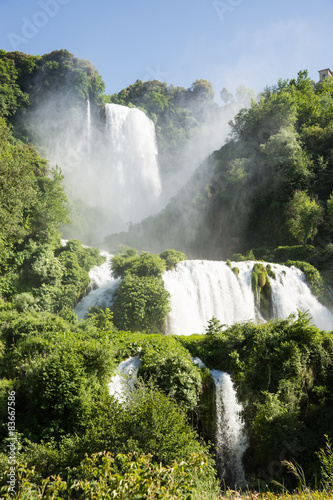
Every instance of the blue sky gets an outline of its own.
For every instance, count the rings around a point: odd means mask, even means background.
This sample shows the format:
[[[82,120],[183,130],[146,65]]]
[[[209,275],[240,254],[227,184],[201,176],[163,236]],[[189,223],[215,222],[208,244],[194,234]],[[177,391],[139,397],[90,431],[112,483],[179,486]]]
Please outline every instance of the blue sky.
[[[279,78],[294,78],[300,69],[308,69],[311,77],[318,81],[318,70],[333,66],[332,34],[333,6],[332,0],[146,0],[0,0],[0,48],[7,50],[18,50],[31,54],[43,54],[58,49],[66,48],[77,57],[90,60],[101,74],[106,84],[106,93],[117,92],[137,80],[157,79],[188,88],[197,78],[204,78],[212,82],[218,99],[220,89],[226,87],[232,91],[239,85],[244,85],[259,92],[267,85],[274,85]]]

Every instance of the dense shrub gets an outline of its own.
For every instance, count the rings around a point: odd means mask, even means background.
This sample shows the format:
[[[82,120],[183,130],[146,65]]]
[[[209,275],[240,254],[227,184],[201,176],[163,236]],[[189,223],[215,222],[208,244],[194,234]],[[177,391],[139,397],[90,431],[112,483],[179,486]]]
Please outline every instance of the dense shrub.
[[[163,287],[161,278],[149,277],[139,277],[127,274],[123,280],[115,295],[113,308],[115,325],[121,329],[133,331],[154,332],[159,332],[163,330],[165,320],[169,307],[169,294]]]
[[[168,341],[163,338],[163,342],[159,342],[158,345],[150,344],[146,345],[142,350],[141,357],[142,364],[140,365],[139,374],[145,381],[152,379],[156,384],[160,390],[167,394],[186,410],[193,410],[198,402],[199,394],[201,386],[201,379],[200,370],[193,364],[189,353],[174,341]]]
[[[163,251],[160,255],[160,256],[164,261],[165,259],[166,269],[169,270],[173,269],[176,265],[178,263],[184,260],[186,260],[186,255],[182,252],[171,249],[168,249]]]

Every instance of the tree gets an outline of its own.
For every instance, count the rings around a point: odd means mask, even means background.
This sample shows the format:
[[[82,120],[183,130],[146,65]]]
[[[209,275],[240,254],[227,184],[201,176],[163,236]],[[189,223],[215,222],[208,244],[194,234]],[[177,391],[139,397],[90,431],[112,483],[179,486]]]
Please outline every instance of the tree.
[[[161,259],[165,260],[166,269],[169,270],[173,269],[179,262],[186,260],[186,255],[182,252],[171,249],[165,249],[160,255]]]
[[[224,87],[220,92],[220,96],[222,101],[225,103],[231,102],[232,104],[234,101],[234,97],[232,93],[226,88]]]
[[[164,288],[161,278],[153,277],[138,277],[127,272],[123,280],[121,285],[117,291],[113,308],[114,316],[114,322],[118,328],[133,331],[137,331],[158,332],[163,328],[166,315],[169,311],[169,294]]]
[[[208,103],[212,103],[214,99],[214,94],[213,87],[211,83],[204,79],[200,79],[198,80],[197,80],[192,84],[191,89],[193,96],[194,96],[200,100],[205,101]]]
[[[291,233],[298,242],[306,245],[307,240],[309,239],[313,240],[318,231],[318,225],[323,221],[323,209],[315,200],[310,198],[305,191],[296,191],[293,198],[289,203],[287,208],[288,222],[289,229]]]
[[[18,72],[13,62],[5,58],[6,53],[0,53],[0,115],[6,117],[10,117],[14,115],[18,107],[27,105],[29,101],[28,95],[22,91],[17,83],[18,76]]]
[[[120,250],[121,250],[121,254],[114,256],[111,260],[111,267],[110,265],[112,275],[115,279],[124,277],[126,271],[131,268],[133,264],[138,258],[138,253],[135,248],[127,247],[123,246]]]

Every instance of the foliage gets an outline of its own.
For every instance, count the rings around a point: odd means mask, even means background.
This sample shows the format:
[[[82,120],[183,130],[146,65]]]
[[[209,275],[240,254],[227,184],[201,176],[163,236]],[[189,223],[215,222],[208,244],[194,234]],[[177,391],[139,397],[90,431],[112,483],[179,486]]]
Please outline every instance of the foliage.
[[[8,83],[15,83],[12,92],[15,92],[15,84],[23,93],[21,98],[29,94],[32,104],[45,93],[57,90],[61,87],[69,89],[78,97],[85,100],[89,95],[94,102],[100,102],[105,87],[101,77],[90,62],[75,58],[71,53],[66,50],[58,50],[42,56],[34,56],[28,55],[18,52],[9,52],[1,51],[0,56],[0,62],[5,70],[2,77],[7,79]]]
[[[83,499],[97,500],[110,498],[110,494],[115,498],[126,500],[132,500],[140,498],[152,499],[168,499],[173,500],[185,498],[191,499],[196,486],[195,480],[205,468],[211,467],[198,454],[193,454],[188,461],[179,463],[175,462],[169,466],[163,466],[152,461],[150,455],[132,453],[113,455],[108,452],[100,452],[84,458],[75,472],[75,476],[64,479],[60,476],[43,478],[37,477],[34,468],[30,469],[25,463],[18,466],[19,474],[18,498],[26,498],[30,497],[39,498],[69,498],[68,495]],[[215,493],[217,488],[215,483]]]
[[[323,209],[317,204],[315,200],[311,200],[309,196],[304,192],[300,191],[296,191],[292,200],[289,204],[287,209],[288,211],[288,224],[290,231],[297,241],[305,246],[308,239],[312,240],[318,231],[318,225],[322,220]]]
[[[20,410],[17,414],[17,427],[35,438],[58,439],[64,434],[84,429],[91,414],[94,401],[99,399],[105,390],[105,381],[113,368],[113,353],[108,341],[97,340],[99,336],[97,328],[89,320],[86,324],[84,334],[80,332],[79,326],[74,334],[70,332],[71,325],[58,316],[47,313],[28,313],[20,314],[13,310],[1,313],[1,338],[5,347],[0,365],[1,375],[10,382],[15,379],[16,403]]]
[[[234,267],[233,266],[232,271],[236,276],[238,276],[240,271],[238,267]]]
[[[165,318],[169,309],[169,293],[164,289],[161,278],[144,276],[140,277],[134,276],[129,273],[125,277],[115,294],[113,307],[114,319],[115,324],[119,329],[134,331],[158,332],[163,329]]]
[[[333,485],[333,455],[332,444],[330,439],[326,434],[325,436],[326,440],[325,447],[320,449],[317,455],[320,460],[321,464],[321,472],[322,482],[324,490],[328,491],[332,491]]]
[[[294,246],[280,246],[272,251],[272,257],[273,261],[279,263],[283,263],[289,260],[294,261],[304,261],[311,262],[312,259],[316,257],[317,250],[311,245],[296,245]]]
[[[156,255],[150,254],[147,252],[143,252],[132,264],[128,272],[133,275],[140,277],[160,277],[163,273],[165,271],[166,267],[164,260],[160,257]]]
[[[205,329],[205,334],[208,335],[216,335],[222,333],[224,325],[222,325],[220,321],[215,317],[213,316],[208,322],[208,324],[206,328]]]
[[[309,481],[313,481],[314,474],[319,472],[319,463],[314,461],[314,456],[323,435],[332,429],[329,416],[333,410],[331,392],[333,385],[333,366],[332,362],[333,342],[330,333],[321,332],[315,327],[310,325],[311,319],[305,314],[299,313],[299,317],[282,320],[273,320],[261,325],[250,322],[236,324],[214,335],[184,337],[180,338],[183,344],[189,349],[193,356],[199,356],[208,367],[229,372],[237,388],[237,393],[244,406],[244,416],[249,434],[250,447],[245,456],[246,471],[257,474],[259,470],[266,482],[271,479],[281,480],[282,468],[276,466],[278,472],[274,474],[274,468],[268,468],[268,463],[277,464],[283,459],[287,460],[296,459],[304,469]]]
[[[328,222],[331,229],[332,231],[333,229],[333,193],[332,193],[329,198],[327,202]]]
[[[122,281],[120,286],[115,293],[113,308],[115,325],[121,329],[135,331],[158,332],[163,331],[164,323],[169,307],[169,293],[164,289],[162,281],[162,275],[167,266],[173,265],[177,262],[185,257],[183,253],[170,250],[166,250],[162,256],[154,255],[147,252],[142,252],[139,256],[135,249],[132,248],[122,247],[123,252],[111,259],[111,271],[114,277],[121,277]]]
[[[139,369],[139,376],[146,381],[152,379],[159,389],[173,399],[182,407],[186,410],[193,410],[198,402],[199,393],[201,386],[201,381],[200,370],[193,364],[188,352],[176,344],[178,343],[165,341],[157,346],[151,345],[146,346],[142,351],[140,357],[142,362]]]
[[[182,252],[170,249],[166,249],[168,250],[164,250],[160,255],[160,258],[164,260],[165,262],[166,268],[167,270],[171,270],[180,262],[186,260],[186,255]]]
[[[0,51],[0,116],[7,118],[13,116],[19,107],[27,105],[29,102],[29,95],[22,91],[18,83],[19,77],[19,72],[12,60],[6,58],[6,51]]]
[[[138,254],[136,249],[123,247],[121,254],[112,257],[111,262],[111,273],[115,279],[124,277],[126,271],[131,268],[134,261],[138,258]]]

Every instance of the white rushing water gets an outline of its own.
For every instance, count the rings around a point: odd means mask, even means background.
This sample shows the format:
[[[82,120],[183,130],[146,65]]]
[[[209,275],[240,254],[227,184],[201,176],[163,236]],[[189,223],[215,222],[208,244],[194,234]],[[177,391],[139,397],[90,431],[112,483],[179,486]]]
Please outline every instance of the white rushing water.
[[[104,308],[111,307],[114,293],[119,285],[119,279],[115,280],[111,275],[110,266],[110,262],[112,255],[107,252],[101,251],[100,254],[106,257],[106,261],[100,266],[96,266],[90,270],[89,274],[90,278],[90,291],[76,306],[74,310],[79,319],[83,319],[87,314],[90,307],[97,306]]]
[[[171,311],[166,318],[166,334],[189,335],[196,333],[204,333],[208,322],[214,315],[222,324],[229,325],[246,320],[263,321],[256,307],[251,282],[251,278],[254,262],[250,261],[234,263],[240,270],[239,275],[235,275],[225,262],[219,261],[210,261],[195,260],[180,262],[174,270],[168,271],[163,275],[164,285],[171,295],[170,301]],[[316,299],[306,281],[305,275],[299,269],[276,264],[270,264],[277,278],[270,278],[272,297],[273,318],[286,318],[291,314],[297,314],[298,309],[302,312],[308,311],[312,318],[313,323],[321,329],[329,331],[333,329],[333,314]],[[77,304],[75,311],[81,319],[85,316],[89,307],[96,305],[106,308],[112,306],[112,299],[114,292],[119,285],[120,280],[114,280],[111,276],[109,266],[111,255],[106,252],[101,253],[107,257],[107,262],[101,266],[93,268],[90,273],[92,291]]]
[[[126,394],[133,389],[137,375],[138,370],[140,365],[140,356],[136,355],[125,360],[119,364],[113,377],[108,385],[109,390],[109,394],[115,397],[118,401],[123,402],[126,398]]]
[[[66,187],[70,190],[71,196],[82,199],[89,206],[101,212],[100,218],[104,217],[108,222],[107,226],[90,228],[93,235],[99,231],[103,237],[107,234],[127,229],[130,222],[135,223],[161,209],[161,193],[162,189],[158,161],[158,151],[154,124],[143,111],[116,104],[106,104],[104,120],[100,122],[93,111],[92,103],[87,98],[81,119],[71,125],[66,122],[58,135],[45,137],[41,142],[50,152],[50,163],[60,165],[64,174]],[[40,134],[44,136],[42,129]]]
[[[217,468],[221,479],[224,479],[228,486],[233,486],[244,487],[246,483],[242,460],[243,455],[248,446],[244,425],[241,415],[243,409],[241,405],[237,400],[236,392],[229,374],[218,370],[211,370],[211,374],[214,380],[216,393],[216,458]]]
[[[90,100],[88,96],[87,103],[87,131],[88,149],[89,153],[91,149],[90,145],[91,141],[91,109]]]
[[[313,323],[321,329],[326,330],[333,330],[333,316],[331,312],[318,301],[311,291],[303,272],[297,268],[278,265],[272,265],[272,268],[276,275],[276,279],[270,278],[272,293],[273,318],[285,318],[292,314],[296,314],[298,309],[303,312],[309,311],[312,317]]]
[[[106,117],[106,127],[105,134],[106,138],[105,163],[101,172],[104,181],[109,187],[109,197],[115,196],[117,201],[116,209],[125,220],[138,221],[150,214],[161,193],[161,184],[157,158],[158,154],[154,124],[143,111],[116,104],[107,104],[105,109]]]
[[[251,277],[252,267],[251,263],[241,263],[242,270],[237,278],[225,262],[193,260],[179,263],[175,270],[167,271],[163,276],[164,287],[168,290],[171,295],[170,303],[171,311],[167,318],[166,329],[167,333],[187,335],[194,333],[203,333],[208,321],[215,315],[223,324],[230,325],[237,321],[255,319],[256,315],[253,292],[251,286]]]
[[[254,263],[250,261],[233,263],[240,271],[237,278],[225,262],[193,260],[179,263],[174,270],[168,271],[163,275],[164,285],[171,295],[170,303],[171,311],[168,315],[166,323],[166,334],[189,335],[196,333],[203,333],[209,320],[214,316],[223,324],[228,325],[238,322],[249,320],[263,321],[256,310],[254,296],[251,284],[251,275]],[[276,275],[276,279],[270,278],[272,293],[273,318],[285,318],[292,314],[297,314],[297,310],[304,312],[309,311],[315,325],[322,329],[333,330],[333,314],[315,298],[306,282],[305,276],[300,270],[276,264],[271,264],[273,270]]]

